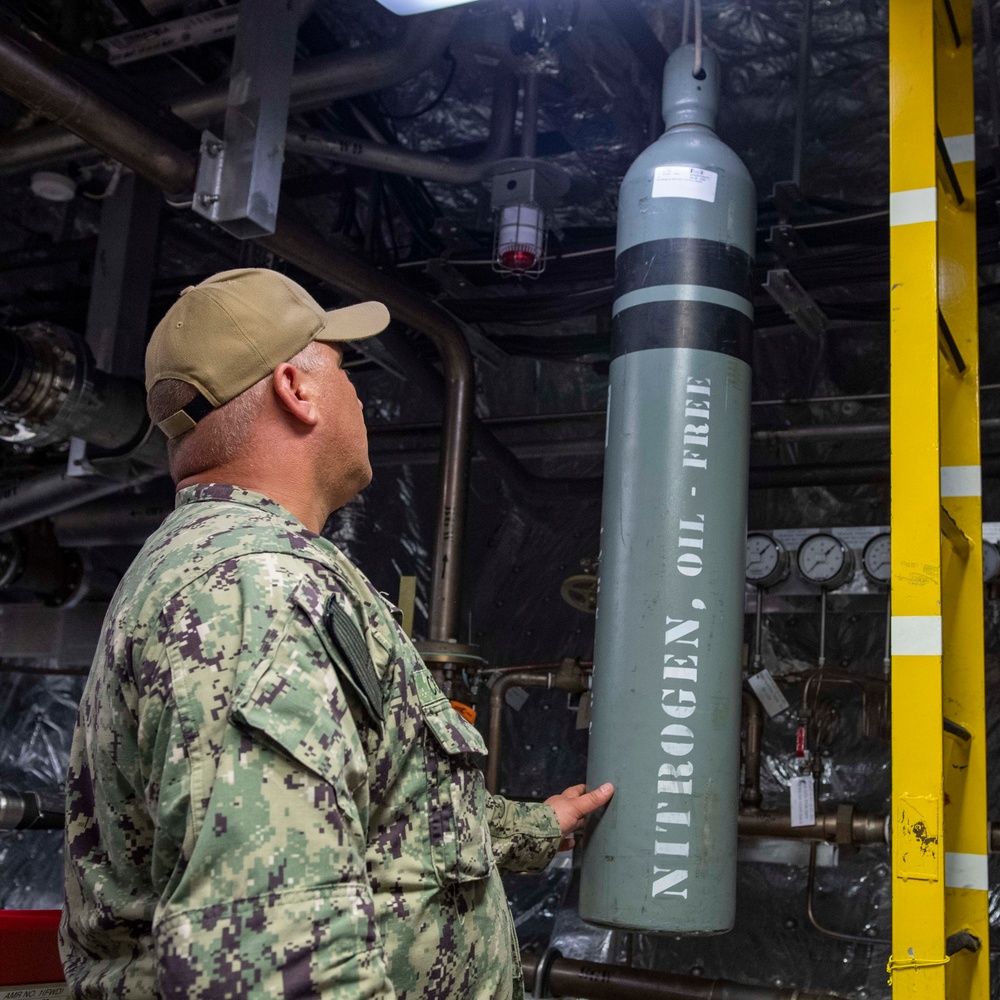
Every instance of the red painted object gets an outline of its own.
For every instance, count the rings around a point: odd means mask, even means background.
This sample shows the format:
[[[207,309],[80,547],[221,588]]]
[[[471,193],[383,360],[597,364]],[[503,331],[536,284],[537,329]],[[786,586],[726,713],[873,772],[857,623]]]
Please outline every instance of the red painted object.
[[[65,981],[57,946],[57,932],[61,914],[60,910],[0,910],[0,986],[23,985]]]

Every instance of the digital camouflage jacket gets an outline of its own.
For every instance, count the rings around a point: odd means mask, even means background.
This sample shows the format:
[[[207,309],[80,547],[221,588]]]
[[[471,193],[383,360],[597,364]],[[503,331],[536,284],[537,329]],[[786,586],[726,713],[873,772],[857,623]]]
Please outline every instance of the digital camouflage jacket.
[[[560,840],[553,809],[489,796],[471,756],[486,751],[481,735],[452,709],[382,598],[339,550],[269,499],[231,486],[207,485],[180,490],[175,510],[147,542],[116,591],[85,691],[72,747],[67,788],[66,892],[59,942],[71,993],[75,997],[276,998],[508,999],[523,996],[515,933],[498,870],[536,871],[548,864]]]

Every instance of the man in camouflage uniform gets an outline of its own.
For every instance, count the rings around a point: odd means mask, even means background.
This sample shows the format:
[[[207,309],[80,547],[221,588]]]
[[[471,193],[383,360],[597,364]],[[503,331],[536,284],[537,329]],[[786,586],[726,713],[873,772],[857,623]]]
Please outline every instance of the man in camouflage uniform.
[[[183,294],[154,332],[146,357],[150,413],[170,439],[171,471],[179,486],[176,509],[149,539],[115,593],[80,708],[68,777],[65,908],[59,937],[70,991],[76,997],[265,998],[509,998],[523,996],[516,938],[498,871],[540,871],[588,812],[609,800],[610,786],[585,794],[582,785],[540,804],[519,804],[488,795],[471,756],[486,752],[481,735],[452,708],[394,618],[393,609],[320,530],[329,515],[371,479],[361,406],[341,366],[340,342],[380,333],[389,320],[383,305],[368,302],[326,314],[302,288],[274,272],[250,269],[220,274]]]

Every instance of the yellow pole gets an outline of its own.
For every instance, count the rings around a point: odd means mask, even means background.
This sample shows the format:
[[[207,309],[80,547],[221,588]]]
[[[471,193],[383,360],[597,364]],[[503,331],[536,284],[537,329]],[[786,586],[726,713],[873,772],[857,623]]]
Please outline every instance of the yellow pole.
[[[943,803],[940,462],[939,458],[937,272],[938,204],[935,126],[935,0],[889,0],[890,219],[891,339],[890,351],[892,586],[892,953],[890,964],[894,999],[944,1000],[945,994]]]
[[[980,951],[957,950],[946,968],[947,996],[956,1000],[989,1000],[989,926],[987,888],[988,833],[983,605],[976,225],[971,0],[950,0],[961,43],[939,29],[937,52],[937,121],[963,197],[962,202],[942,183],[938,224],[938,292],[941,311],[965,367],[961,373],[954,363],[940,365],[941,503],[969,543],[965,556],[945,543],[942,556],[943,679],[944,715],[969,735],[945,739],[944,754],[945,936],[967,931],[982,941]]]

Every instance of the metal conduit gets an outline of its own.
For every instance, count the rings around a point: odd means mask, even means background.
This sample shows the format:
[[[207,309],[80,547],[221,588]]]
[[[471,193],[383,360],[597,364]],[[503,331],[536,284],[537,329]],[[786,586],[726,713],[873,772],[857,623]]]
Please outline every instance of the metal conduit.
[[[563,958],[558,952],[550,952],[544,957],[521,954],[525,990],[536,996],[575,997],[591,1000],[620,1000],[623,996],[635,1000],[817,1000],[835,998],[836,994],[811,992],[800,990],[746,985],[725,980],[681,975]]]
[[[289,131],[286,137],[285,150],[388,173],[403,175],[441,183],[460,184],[473,184],[487,179],[495,163],[509,155],[513,134],[517,89],[517,77],[502,63],[498,68],[492,107],[490,132],[485,148],[474,159],[454,160],[432,153],[423,153],[331,132]]]
[[[322,107],[332,102],[383,89],[419,74],[442,56],[459,14],[449,10],[408,20],[400,38],[388,43],[339,52],[303,61],[295,68],[291,86],[290,112],[299,112]],[[25,170],[80,153],[90,145],[106,150],[99,142],[80,135],[74,125],[72,109],[64,108],[60,115],[40,111],[56,123],[27,130],[19,135],[6,137],[0,153],[0,173]],[[229,84],[227,80],[194,95],[175,101],[170,110],[178,117],[197,127],[201,127],[224,115]],[[67,84],[79,90],[81,86],[66,76]],[[81,108],[80,119],[85,120],[89,109]]]

